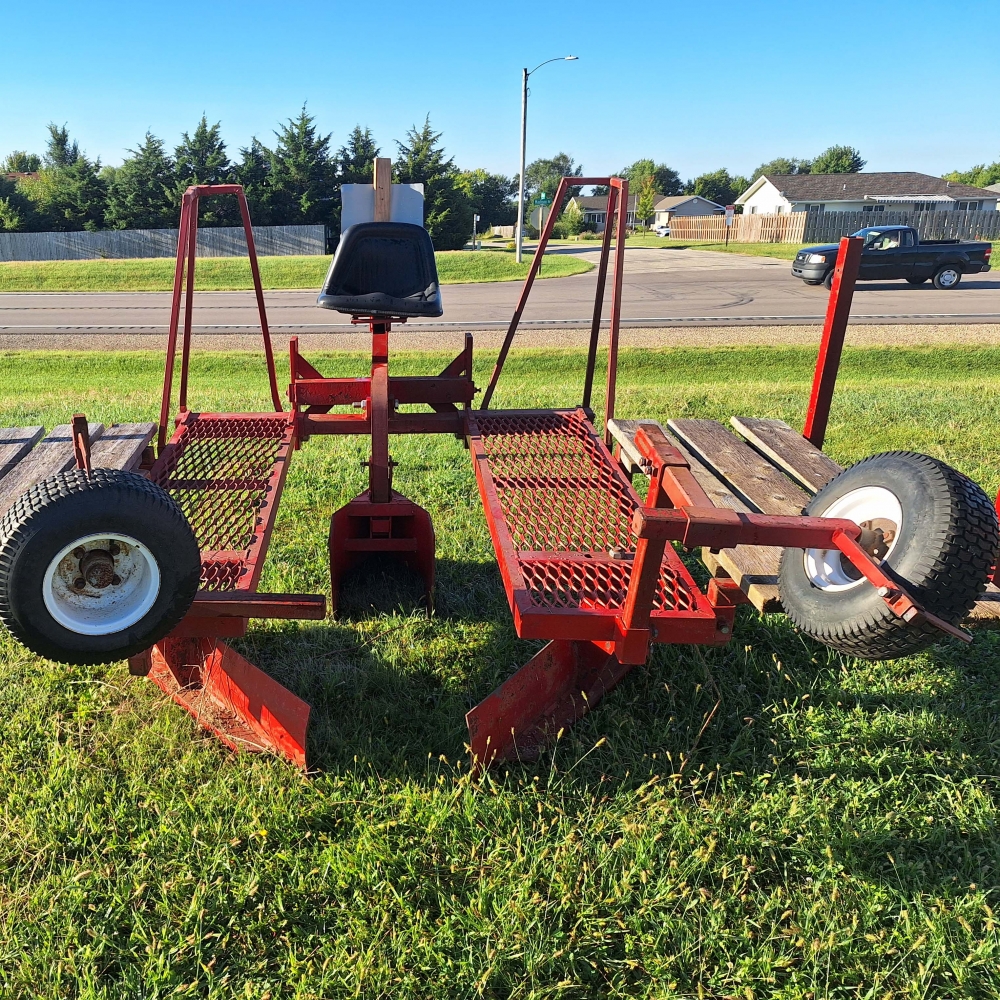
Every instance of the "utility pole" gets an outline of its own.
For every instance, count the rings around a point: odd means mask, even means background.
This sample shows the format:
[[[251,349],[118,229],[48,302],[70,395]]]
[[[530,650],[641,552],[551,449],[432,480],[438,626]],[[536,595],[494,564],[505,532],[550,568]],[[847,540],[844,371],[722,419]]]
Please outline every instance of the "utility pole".
[[[516,262],[521,264],[522,260],[524,213],[526,155],[526,121],[527,115],[528,81],[529,76],[542,66],[555,61],[575,61],[579,58],[573,54],[563,57],[557,57],[544,61],[530,71],[525,67],[522,71],[522,106],[521,121],[520,166],[518,198],[517,223],[515,233]]]

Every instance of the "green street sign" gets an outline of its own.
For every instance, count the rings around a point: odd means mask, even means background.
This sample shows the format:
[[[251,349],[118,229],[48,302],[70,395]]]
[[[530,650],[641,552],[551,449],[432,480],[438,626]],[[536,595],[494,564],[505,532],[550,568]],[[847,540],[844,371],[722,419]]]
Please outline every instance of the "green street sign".
[[[551,204],[551,199],[543,192],[534,200],[533,204],[537,206],[545,206]]]

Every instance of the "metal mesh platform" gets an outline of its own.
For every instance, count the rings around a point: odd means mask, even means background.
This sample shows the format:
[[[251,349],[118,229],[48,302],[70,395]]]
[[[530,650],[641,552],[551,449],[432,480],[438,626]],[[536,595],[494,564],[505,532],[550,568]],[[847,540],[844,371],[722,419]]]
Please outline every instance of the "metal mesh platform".
[[[276,510],[292,441],[292,427],[287,414],[188,414],[184,415],[174,435],[151,472],[149,477],[168,491],[181,507],[197,538],[202,555],[202,589],[213,591],[254,588]]]
[[[642,502],[581,409],[573,411],[478,412],[470,423],[470,436],[481,492],[511,602],[539,610],[614,617],[623,610],[637,541],[630,527],[633,514]],[[701,614],[696,586],[674,550],[666,546],[652,615]]]

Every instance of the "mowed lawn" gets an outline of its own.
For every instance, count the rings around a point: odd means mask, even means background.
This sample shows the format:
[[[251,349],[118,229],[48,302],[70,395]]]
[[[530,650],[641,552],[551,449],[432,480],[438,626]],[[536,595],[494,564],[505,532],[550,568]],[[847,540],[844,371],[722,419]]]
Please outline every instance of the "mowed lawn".
[[[310,752],[317,771],[306,778],[278,759],[230,754],[124,664],[82,669],[42,661],[0,635],[0,996],[11,997],[467,998],[721,997],[842,998],[993,997],[1000,993],[998,786],[1000,782],[1000,636],[981,632],[969,648],[952,641],[898,662],[863,663],[842,657],[796,633],[784,618],[742,609],[728,648],[662,647],[538,762],[470,780],[463,715],[540,646],[515,637],[466,450],[451,436],[394,438],[395,486],[433,512],[438,544],[437,613],[423,616],[414,579],[376,566],[347,587],[343,614],[324,623],[256,622],[238,648],[313,705]],[[847,350],[827,448],[843,464],[877,451],[910,447],[946,458],[995,493],[1000,480],[1000,350]],[[618,415],[640,417],[760,415],[801,425],[813,358],[811,350],[623,350]],[[162,362],[155,354],[5,354],[0,365],[2,424],[55,423],[80,410],[101,421],[155,419]],[[330,512],[363,488],[363,440],[314,438],[295,454],[261,588],[326,592],[326,537]],[[579,399],[581,352],[512,352],[497,405],[568,405]],[[197,354],[193,362],[191,404],[208,409],[267,407],[262,365],[253,354]],[[365,372],[363,355],[309,357],[326,374]],[[446,356],[401,354],[396,371],[438,372]],[[477,361],[477,382],[484,385],[493,357]]]
[[[169,291],[173,285],[175,261],[167,258],[69,261],[0,262],[0,292],[37,291]],[[527,275],[530,258],[517,265],[512,251],[443,251],[436,254],[438,274],[442,284],[520,280]],[[259,258],[262,283],[265,289],[314,289],[321,286],[332,258],[328,256],[285,256]],[[196,288],[203,290],[236,290],[253,288],[249,259],[240,258],[200,258],[195,265]],[[594,268],[591,263],[563,255],[554,255],[545,259],[541,276],[546,278],[584,273]]]

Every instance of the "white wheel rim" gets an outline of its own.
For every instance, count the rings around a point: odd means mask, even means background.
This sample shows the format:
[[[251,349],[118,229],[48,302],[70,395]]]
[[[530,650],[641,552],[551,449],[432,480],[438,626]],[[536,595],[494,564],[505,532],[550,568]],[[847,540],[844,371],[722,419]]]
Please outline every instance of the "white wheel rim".
[[[946,286],[950,286],[956,283],[958,276],[957,272],[952,269],[948,269],[941,272],[939,279],[940,284]]]
[[[884,559],[892,553],[903,527],[903,513],[899,499],[888,489],[876,486],[869,486],[850,491],[836,500],[822,513],[822,517],[848,519],[860,525],[864,522],[890,522],[895,532]],[[836,549],[805,549],[803,555],[805,572],[811,583],[819,589],[830,592],[846,591],[862,585],[866,580],[849,574],[845,568],[842,553]]]
[[[45,607],[56,622],[74,633],[86,635],[108,635],[122,631],[139,621],[155,603],[160,587],[160,572],[156,560],[145,546],[133,537],[112,532],[83,536],[63,548],[50,562],[43,577],[42,591]],[[113,573],[112,581],[102,586],[101,571]],[[85,577],[80,561],[90,572],[91,580]],[[107,564],[110,557],[113,568]]]

